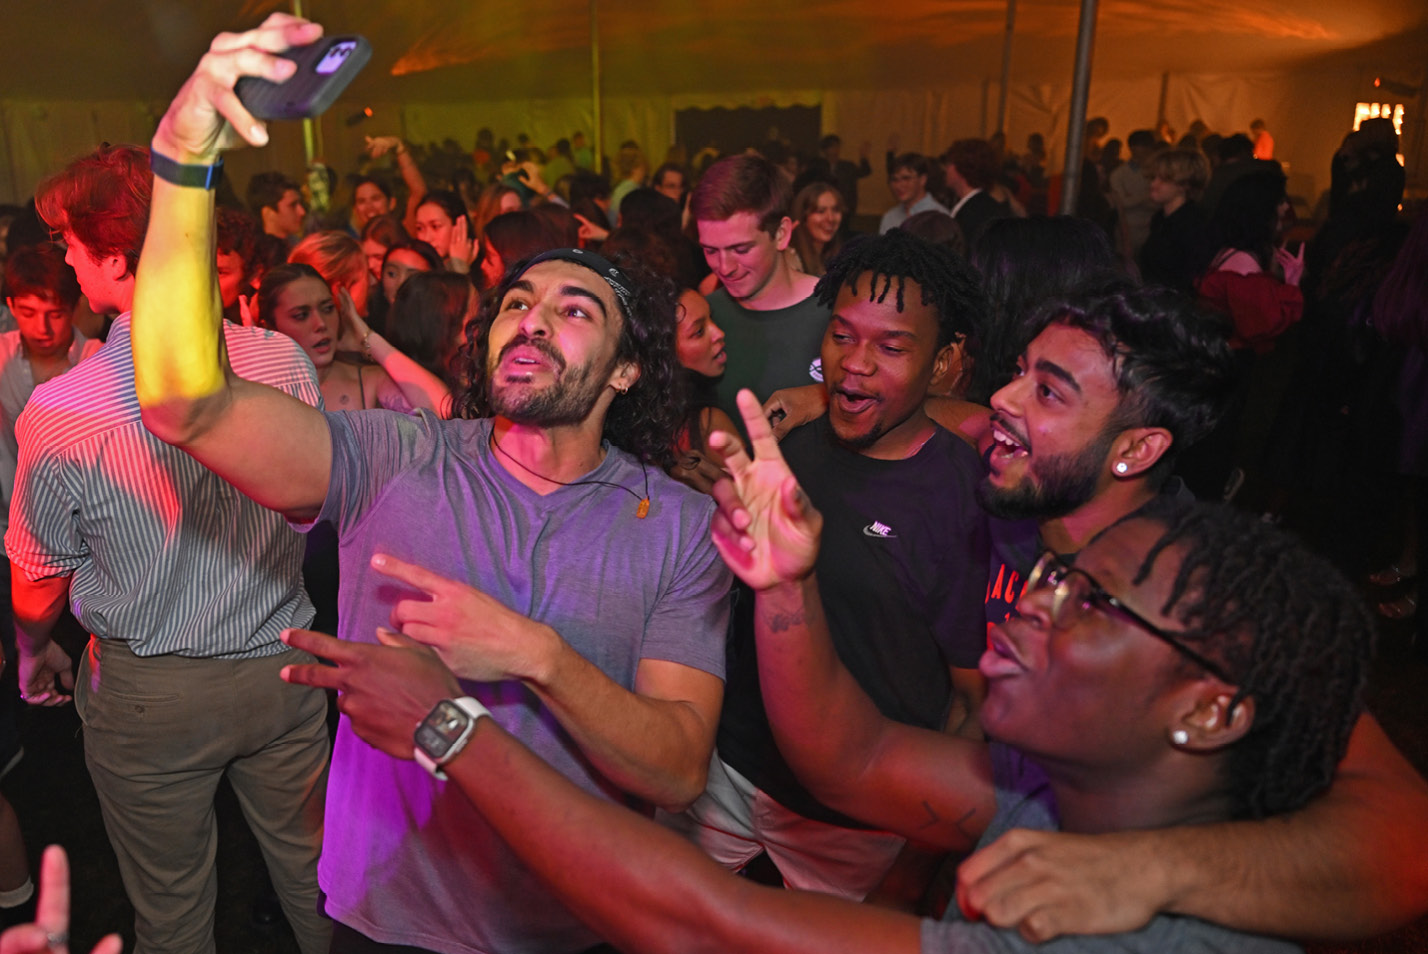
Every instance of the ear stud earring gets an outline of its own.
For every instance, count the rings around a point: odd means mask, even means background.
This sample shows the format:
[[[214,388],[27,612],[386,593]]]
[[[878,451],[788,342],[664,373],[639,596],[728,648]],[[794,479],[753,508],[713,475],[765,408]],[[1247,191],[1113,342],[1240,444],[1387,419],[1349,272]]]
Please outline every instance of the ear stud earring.
[[[1128,464],[1123,461],[1117,463],[1114,468],[1115,472],[1120,475],[1124,475],[1128,472],[1129,468]]]
[[[1174,745],[1183,747],[1189,743],[1190,739],[1188,731],[1184,729],[1176,729],[1171,732],[1170,736],[1171,740]]]

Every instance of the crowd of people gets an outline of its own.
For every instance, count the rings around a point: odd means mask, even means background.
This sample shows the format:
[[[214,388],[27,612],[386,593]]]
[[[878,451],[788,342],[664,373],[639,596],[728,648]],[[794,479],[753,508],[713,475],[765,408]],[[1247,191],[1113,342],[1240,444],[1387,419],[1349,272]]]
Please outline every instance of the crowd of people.
[[[145,953],[214,950],[214,786],[226,775],[262,848],[279,902],[303,954],[703,951],[1290,951],[1300,939],[1372,937],[1428,913],[1428,788],[1363,706],[1376,614],[1349,576],[1374,570],[1384,616],[1412,616],[1428,505],[1422,377],[1428,348],[1428,212],[1400,214],[1404,177],[1388,121],[1371,120],[1344,140],[1319,228],[1296,227],[1270,133],[1130,131],[1124,160],[1105,120],[1090,120],[1076,216],[1062,216],[1039,135],[1014,157],[1003,139],[959,139],[937,158],[888,147],[883,169],[897,204],[864,232],[855,218],[872,146],[851,161],[831,134],[810,159],[776,142],[735,155],[675,150],[657,166],[631,141],[607,164],[577,134],[547,150],[480,131],[473,152],[371,136],[360,169],[256,174],[241,201],[214,171],[225,147],[266,145],[267,132],[231,93],[239,75],[284,79],[292,63],[274,54],[318,37],[321,27],[277,13],[252,32],[220,36],[168,108],[149,147],[104,145],[41,182],[32,207],[5,212],[0,458],[19,694],[28,705],[76,705],[89,769]],[[15,812],[0,798],[0,916],[0,954],[61,951],[68,943],[63,856],[46,854],[38,910]],[[1410,532],[1372,549],[1365,521],[1388,498],[1405,514],[1378,521]],[[55,630],[68,611],[91,636],[78,664]],[[771,861],[775,885],[749,874]]]

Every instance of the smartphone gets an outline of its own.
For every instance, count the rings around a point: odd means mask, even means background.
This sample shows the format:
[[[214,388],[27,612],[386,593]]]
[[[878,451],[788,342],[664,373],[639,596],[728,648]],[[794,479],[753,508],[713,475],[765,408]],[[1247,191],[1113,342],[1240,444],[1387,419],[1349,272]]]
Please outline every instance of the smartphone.
[[[310,45],[292,48],[278,55],[298,63],[298,68],[290,78],[279,84],[256,77],[242,77],[234,90],[245,107],[258,119],[300,119],[317,117],[329,107],[368,62],[372,52],[368,40],[356,34],[323,38]]]

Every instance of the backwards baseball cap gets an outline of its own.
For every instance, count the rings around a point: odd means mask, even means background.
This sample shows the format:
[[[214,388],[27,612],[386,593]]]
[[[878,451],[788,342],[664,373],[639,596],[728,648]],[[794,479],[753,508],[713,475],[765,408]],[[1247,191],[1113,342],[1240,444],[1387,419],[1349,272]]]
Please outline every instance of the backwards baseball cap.
[[[622,311],[629,316],[634,295],[634,285],[624,271],[599,254],[576,248],[560,248],[544,252],[531,259],[520,274],[524,274],[536,265],[551,261],[565,261],[575,263],[596,273],[611,287],[620,303]]]

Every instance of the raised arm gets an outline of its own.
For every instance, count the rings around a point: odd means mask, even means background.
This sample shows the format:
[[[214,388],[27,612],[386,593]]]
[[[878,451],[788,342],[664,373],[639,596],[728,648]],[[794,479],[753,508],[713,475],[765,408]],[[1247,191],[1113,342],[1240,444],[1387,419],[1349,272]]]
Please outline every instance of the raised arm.
[[[145,425],[159,438],[180,447],[262,505],[299,518],[315,516],[325,497],[331,464],[331,442],[322,413],[280,390],[236,377],[227,360],[215,265],[214,193],[201,187],[178,186],[156,176],[148,230],[137,274],[133,311],[133,344],[136,389]],[[153,139],[153,151],[181,164],[204,166],[215,163],[224,149],[244,139],[258,146],[267,142],[267,131],[242,106],[232,88],[241,75],[256,75],[279,81],[291,74],[296,65],[272,53],[319,38],[321,26],[276,13],[257,29],[240,34],[220,34],[166,112]]]
[[[964,910],[979,912],[995,925],[1014,928],[1037,942],[1065,933],[1097,933],[1135,930],[1157,911],[1193,915],[1242,930],[1309,939],[1359,939],[1392,930],[1428,912],[1428,786],[1395,748],[1371,716],[1362,716],[1330,790],[1296,813],[1271,819],[1090,836],[1011,832],[971,858],[960,867],[958,895]]]
[[[722,869],[687,840],[619,805],[594,798],[580,790],[485,717],[480,718],[464,750],[442,768],[512,848],[573,913],[622,950],[634,954],[686,954],[693,951],[758,951],[764,954],[911,954],[919,950],[919,921],[909,916],[818,894],[765,888]],[[288,681],[339,689],[340,706],[361,738],[395,757],[412,758],[414,728],[438,700],[461,694],[457,683],[430,653],[393,634],[381,634],[383,646],[343,641],[296,630],[284,637],[293,645],[335,661],[337,666],[290,666],[283,674]]]
[[[429,190],[422,174],[406,145],[399,137],[393,136],[366,137],[366,146],[368,153],[375,160],[389,151],[393,154],[401,176],[408,190],[407,205],[403,219],[403,225],[409,233],[415,234],[416,226],[416,213]]]
[[[742,390],[737,399],[754,451],[751,460],[738,445],[729,448],[726,466],[733,477],[714,488],[719,507],[712,534],[726,562],[755,592],[755,625],[759,671],[765,706],[779,748],[801,783],[828,807],[938,848],[969,851],[995,812],[986,747],[968,740],[897,723],[880,712],[839,658],[829,633],[813,569],[823,520],[804,495],[784,461],[753,393]]]

